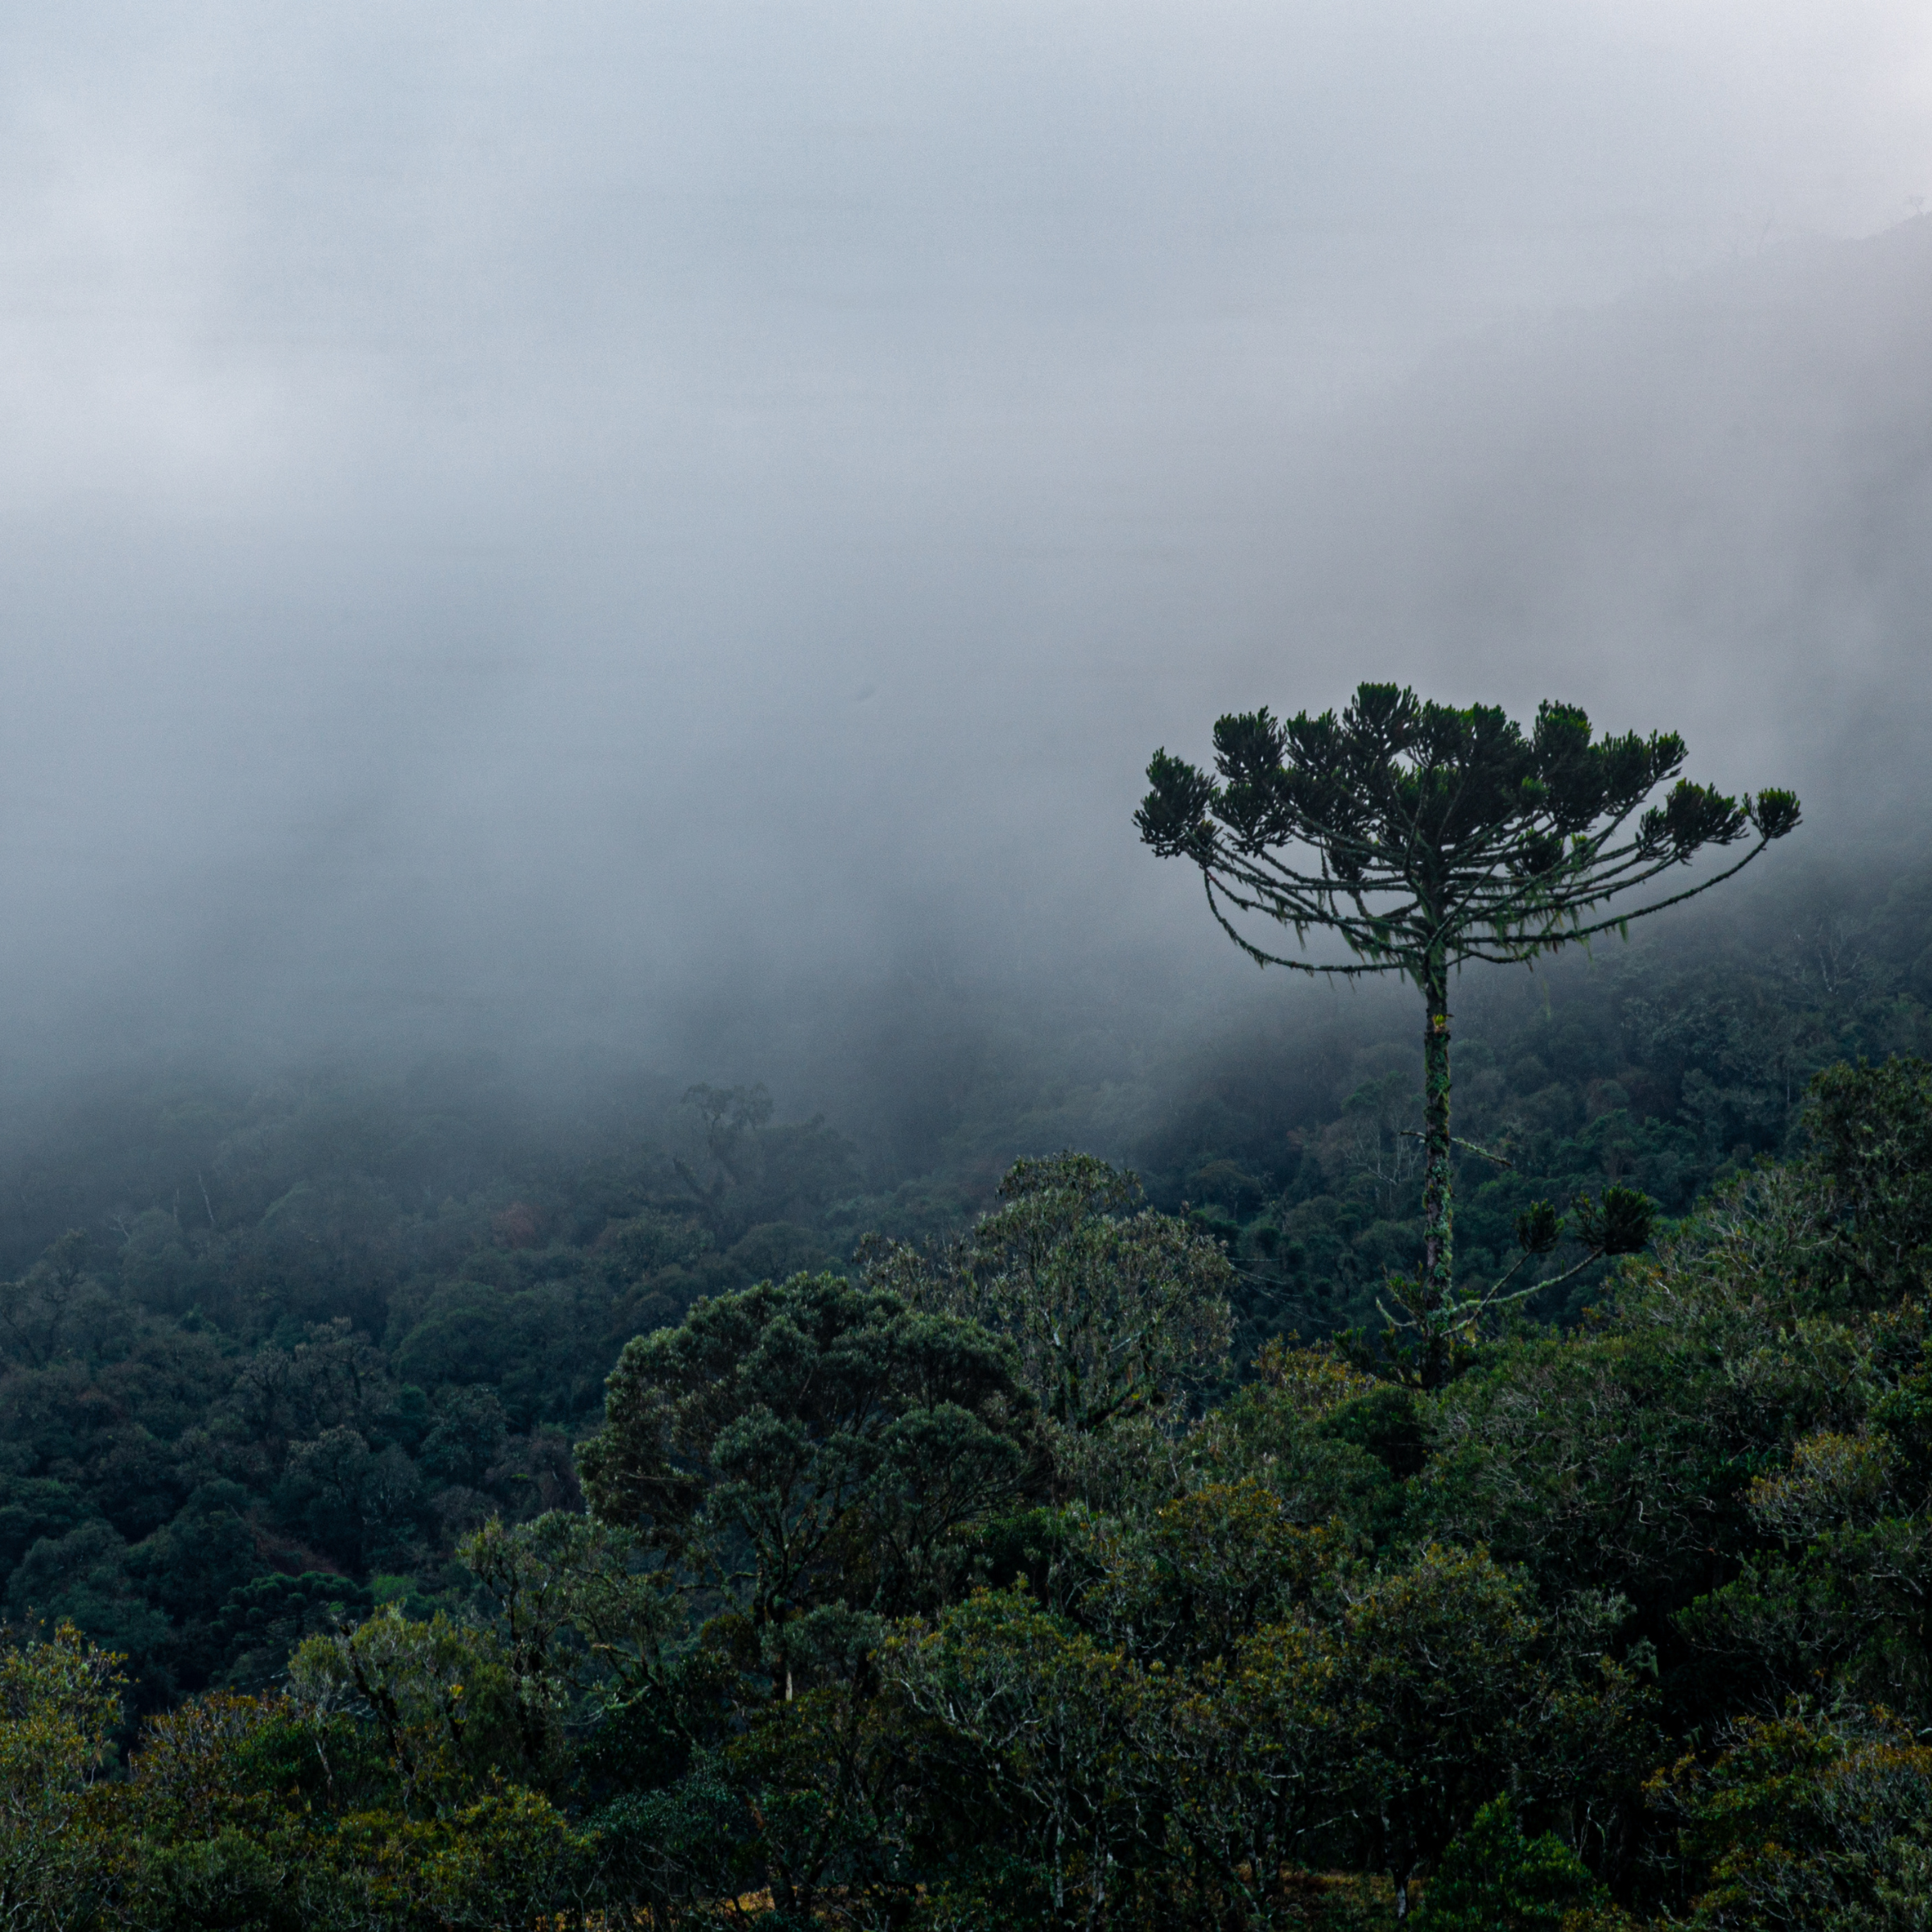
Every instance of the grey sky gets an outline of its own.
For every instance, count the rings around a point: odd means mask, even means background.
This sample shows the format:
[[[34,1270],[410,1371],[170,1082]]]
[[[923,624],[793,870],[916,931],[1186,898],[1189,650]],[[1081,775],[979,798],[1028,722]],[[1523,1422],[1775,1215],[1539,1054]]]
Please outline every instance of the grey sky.
[[[0,824],[10,913],[0,946],[17,1055],[214,1028],[294,1038],[389,1024],[633,1034],[743,965],[880,971],[931,956],[1022,964],[1179,948],[1228,976],[1187,887],[1137,851],[1128,818],[1154,742],[1198,752],[1219,709],[1334,701],[1363,675],[1414,677],[1444,697],[1573,696],[1617,725],[1682,724],[1697,770],[1734,786],[1796,780],[1841,815],[1846,729],[1876,715],[1890,771],[1919,753],[1897,694],[1926,686],[1932,240],[1932,15],[1913,4],[895,6],[17,9],[0,35],[0,559],[9,701],[0,717]]]

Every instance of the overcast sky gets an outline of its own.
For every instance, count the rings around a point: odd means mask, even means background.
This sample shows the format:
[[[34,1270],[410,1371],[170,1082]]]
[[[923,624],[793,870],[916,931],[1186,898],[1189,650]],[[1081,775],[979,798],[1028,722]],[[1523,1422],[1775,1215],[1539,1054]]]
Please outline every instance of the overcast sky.
[[[130,1051],[201,1030],[282,1041],[386,1030],[648,1038],[698,992],[853,975],[1179,955],[1232,979],[1190,888],[1136,846],[1129,818],[1154,743],[1199,755],[1221,709],[1328,704],[1364,677],[1412,678],[1445,699],[1574,697],[1616,727],[1682,726],[1699,776],[1805,786],[1823,836],[1920,762],[1932,634],[1932,11],[1897,4],[1523,4],[485,5],[14,8],[0,35],[0,551],[7,701],[0,709],[1,980],[14,1056]]]

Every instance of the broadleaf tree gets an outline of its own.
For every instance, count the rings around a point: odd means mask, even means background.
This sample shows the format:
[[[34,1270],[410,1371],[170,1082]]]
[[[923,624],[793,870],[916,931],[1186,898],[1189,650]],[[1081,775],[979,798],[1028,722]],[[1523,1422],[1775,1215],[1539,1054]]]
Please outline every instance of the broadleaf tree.
[[[1215,773],[1158,749],[1135,823],[1154,852],[1199,867],[1213,918],[1255,962],[1327,977],[1400,972],[1417,985],[1425,1003],[1422,1247],[1418,1277],[1398,1288],[1424,1376],[1438,1376],[1499,1291],[1495,1285],[1459,1298],[1454,1278],[1449,980],[1466,963],[1525,964],[1695,897],[1728,878],[1800,822],[1798,799],[1781,789],[1734,798],[1678,776],[1686,751],[1676,733],[1596,735],[1580,708],[1546,700],[1527,731],[1498,707],[1441,705],[1393,684],[1363,683],[1344,709],[1278,720],[1265,709],[1223,716],[1214,727]],[[1645,1216],[1620,1197],[1585,1217],[1585,1241],[1641,1247]],[[1686,880],[1682,870],[1707,851],[1749,840],[1748,848],[1715,873]],[[1305,951],[1315,932],[1338,936],[1349,957],[1319,960]],[[1294,951],[1261,943],[1269,923],[1294,933]],[[1550,1233],[1541,1220],[1524,1232],[1526,1253]]]
[[[1145,1208],[1137,1177],[1092,1156],[1070,1152],[1016,1162],[999,1185],[1001,1206],[953,1244],[928,1252],[869,1236],[861,1246],[868,1282],[927,1311],[968,1320],[1007,1339],[1015,1350],[1022,1379],[1053,1424],[1076,1435],[1094,1435],[1129,1418],[1160,1414],[1220,1373],[1227,1358],[1230,1319],[1225,1290],[1234,1272],[1217,1242],[1180,1220]]]

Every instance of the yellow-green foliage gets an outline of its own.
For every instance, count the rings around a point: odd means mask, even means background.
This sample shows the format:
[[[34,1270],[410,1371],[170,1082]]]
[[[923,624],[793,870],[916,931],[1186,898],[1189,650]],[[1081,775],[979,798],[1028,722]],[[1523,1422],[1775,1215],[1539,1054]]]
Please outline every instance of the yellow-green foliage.
[[[113,1738],[122,1718],[117,1657],[85,1641],[72,1624],[61,1624],[49,1636],[33,1635],[0,1649],[0,1928],[56,1928],[86,1922],[110,1847],[87,1809],[87,1795],[111,1759]]]

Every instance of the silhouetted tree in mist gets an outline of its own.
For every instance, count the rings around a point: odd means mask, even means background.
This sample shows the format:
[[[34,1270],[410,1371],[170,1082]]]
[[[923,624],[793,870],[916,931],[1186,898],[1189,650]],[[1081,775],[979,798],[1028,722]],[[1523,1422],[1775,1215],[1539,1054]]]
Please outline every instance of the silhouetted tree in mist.
[[[1453,1279],[1449,974],[1466,962],[1524,963],[1693,897],[1732,876],[1800,820],[1796,795],[1773,789],[1740,800],[1680,778],[1660,804],[1638,810],[1682,765],[1686,749],[1675,733],[1596,737],[1579,708],[1545,701],[1529,732],[1491,705],[1459,708],[1420,700],[1405,687],[1363,683],[1344,710],[1278,721],[1266,710],[1223,716],[1214,727],[1217,778],[1160,749],[1147,769],[1152,786],[1135,816],[1143,839],[1159,856],[1190,859],[1200,868],[1212,916],[1256,963],[1337,976],[1402,972],[1425,998],[1423,1251],[1416,1281],[1391,1281],[1401,1310],[1389,1324],[1414,1336],[1419,1373],[1435,1380],[1517,1272],[1459,1297]],[[1613,1188],[1579,1219],[1591,1257],[1640,1249],[1649,1237],[1649,1205],[1632,1191]],[[1336,933],[1354,958],[1326,963],[1267,950],[1236,922],[1256,914],[1292,929],[1300,946],[1316,928]],[[1732,845],[1753,831],[1751,849],[1715,876],[1627,906],[1707,848]],[[1518,1224],[1524,1260],[1550,1249],[1561,1232],[1554,1213],[1540,1202]]]

